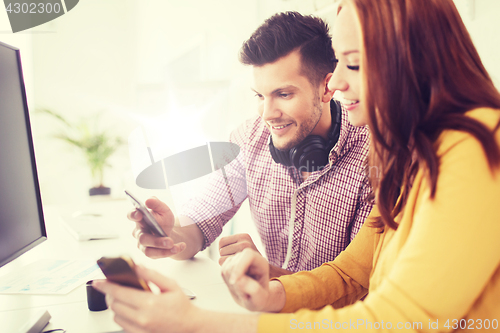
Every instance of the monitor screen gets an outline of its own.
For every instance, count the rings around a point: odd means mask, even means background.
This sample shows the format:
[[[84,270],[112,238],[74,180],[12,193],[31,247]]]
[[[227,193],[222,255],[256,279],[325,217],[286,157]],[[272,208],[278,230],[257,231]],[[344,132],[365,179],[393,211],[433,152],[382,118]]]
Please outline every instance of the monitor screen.
[[[46,234],[34,153],[28,109],[27,104],[19,50],[0,42],[0,267],[32,248],[46,239]]]

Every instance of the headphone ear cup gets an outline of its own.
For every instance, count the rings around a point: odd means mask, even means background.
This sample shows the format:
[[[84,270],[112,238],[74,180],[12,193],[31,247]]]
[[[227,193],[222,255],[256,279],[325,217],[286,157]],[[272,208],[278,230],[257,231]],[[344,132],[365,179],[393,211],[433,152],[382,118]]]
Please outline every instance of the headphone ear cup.
[[[273,159],[276,163],[281,164],[287,166],[293,166],[292,162],[290,158],[291,153],[289,150],[285,150],[285,151],[277,149],[274,145],[272,141],[272,137],[270,135],[269,139],[269,143],[268,144],[270,153]]]
[[[317,142],[313,144],[306,150],[305,150],[300,162],[300,165],[309,168],[310,167],[314,170],[319,170],[317,169],[324,167],[328,163],[329,159],[329,155],[327,149],[326,143],[322,140],[320,140],[324,142]],[[311,164],[310,166],[307,164]]]
[[[290,152],[290,158],[292,163],[298,168],[307,170],[320,168],[328,163],[328,153],[326,152],[327,144],[323,138],[316,135],[306,137],[297,147],[293,148]]]

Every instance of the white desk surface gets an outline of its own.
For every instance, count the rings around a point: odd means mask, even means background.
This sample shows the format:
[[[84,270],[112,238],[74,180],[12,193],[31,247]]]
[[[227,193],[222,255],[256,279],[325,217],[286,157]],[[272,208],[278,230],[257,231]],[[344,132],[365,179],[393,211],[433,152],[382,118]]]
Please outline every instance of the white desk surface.
[[[135,239],[131,235],[133,224],[125,216],[132,206],[125,200],[92,203],[87,209],[95,212],[99,212],[109,218],[109,224],[118,230],[121,238],[106,240],[95,240],[79,242],[69,234],[59,220],[59,215],[70,208],[54,207],[44,207],[48,239],[23,255],[0,269],[0,276],[8,274],[23,266],[41,259],[75,259],[96,260],[102,256],[117,256],[125,254],[131,256],[136,262],[155,269],[176,280],[178,284],[195,292],[198,297],[191,302],[200,307],[217,311],[244,313],[249,312],[234,302],[221,277],[219,265],[202,254],[197,255],[194,259],[183,261],[168,259],[153,260],[146,257],[137,248]],[[94,312],[88,310],[85,285],[81,285],[67,295],[12,295],[0,294],[0,328],[2,332],[14,333],[36,312],[47,309],[53,318],[45,330],[63,328],[69,333],[122,332],[121,328],[113,322],[113,313],[109,310]]]

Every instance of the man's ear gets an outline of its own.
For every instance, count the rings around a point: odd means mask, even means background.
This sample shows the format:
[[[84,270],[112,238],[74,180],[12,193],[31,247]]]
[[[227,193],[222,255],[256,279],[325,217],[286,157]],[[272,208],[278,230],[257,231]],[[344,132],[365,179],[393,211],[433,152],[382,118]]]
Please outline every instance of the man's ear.
[[[333,98],[334,90],[330,90],[328,87],[328,84],[333,74],[334,73],[328,73],[325,77],[322,83],[321,87],[323,91],[321,96],[323,104],[324,103],[329,103],[332,98]]]

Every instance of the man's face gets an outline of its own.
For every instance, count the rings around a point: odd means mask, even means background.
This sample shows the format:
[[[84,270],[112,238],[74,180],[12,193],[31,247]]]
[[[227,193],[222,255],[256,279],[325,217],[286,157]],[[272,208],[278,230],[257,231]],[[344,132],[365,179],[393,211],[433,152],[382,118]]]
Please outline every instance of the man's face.
[[[279,59],[273,63],[253,67],[254,85],[253,89],[258,99],[258,112],[264,122],[271,132],[274,146],[282,150],[290,149],[298,144],[311,134],[326,136],[332,120],[328,111],[328,117],[322,117],[323,104],[320,97],[321,83],[319,87],[315,87],[310,82],[307,77],[302,74],[301,60],[299,51],[294,51],[286,56]]]

